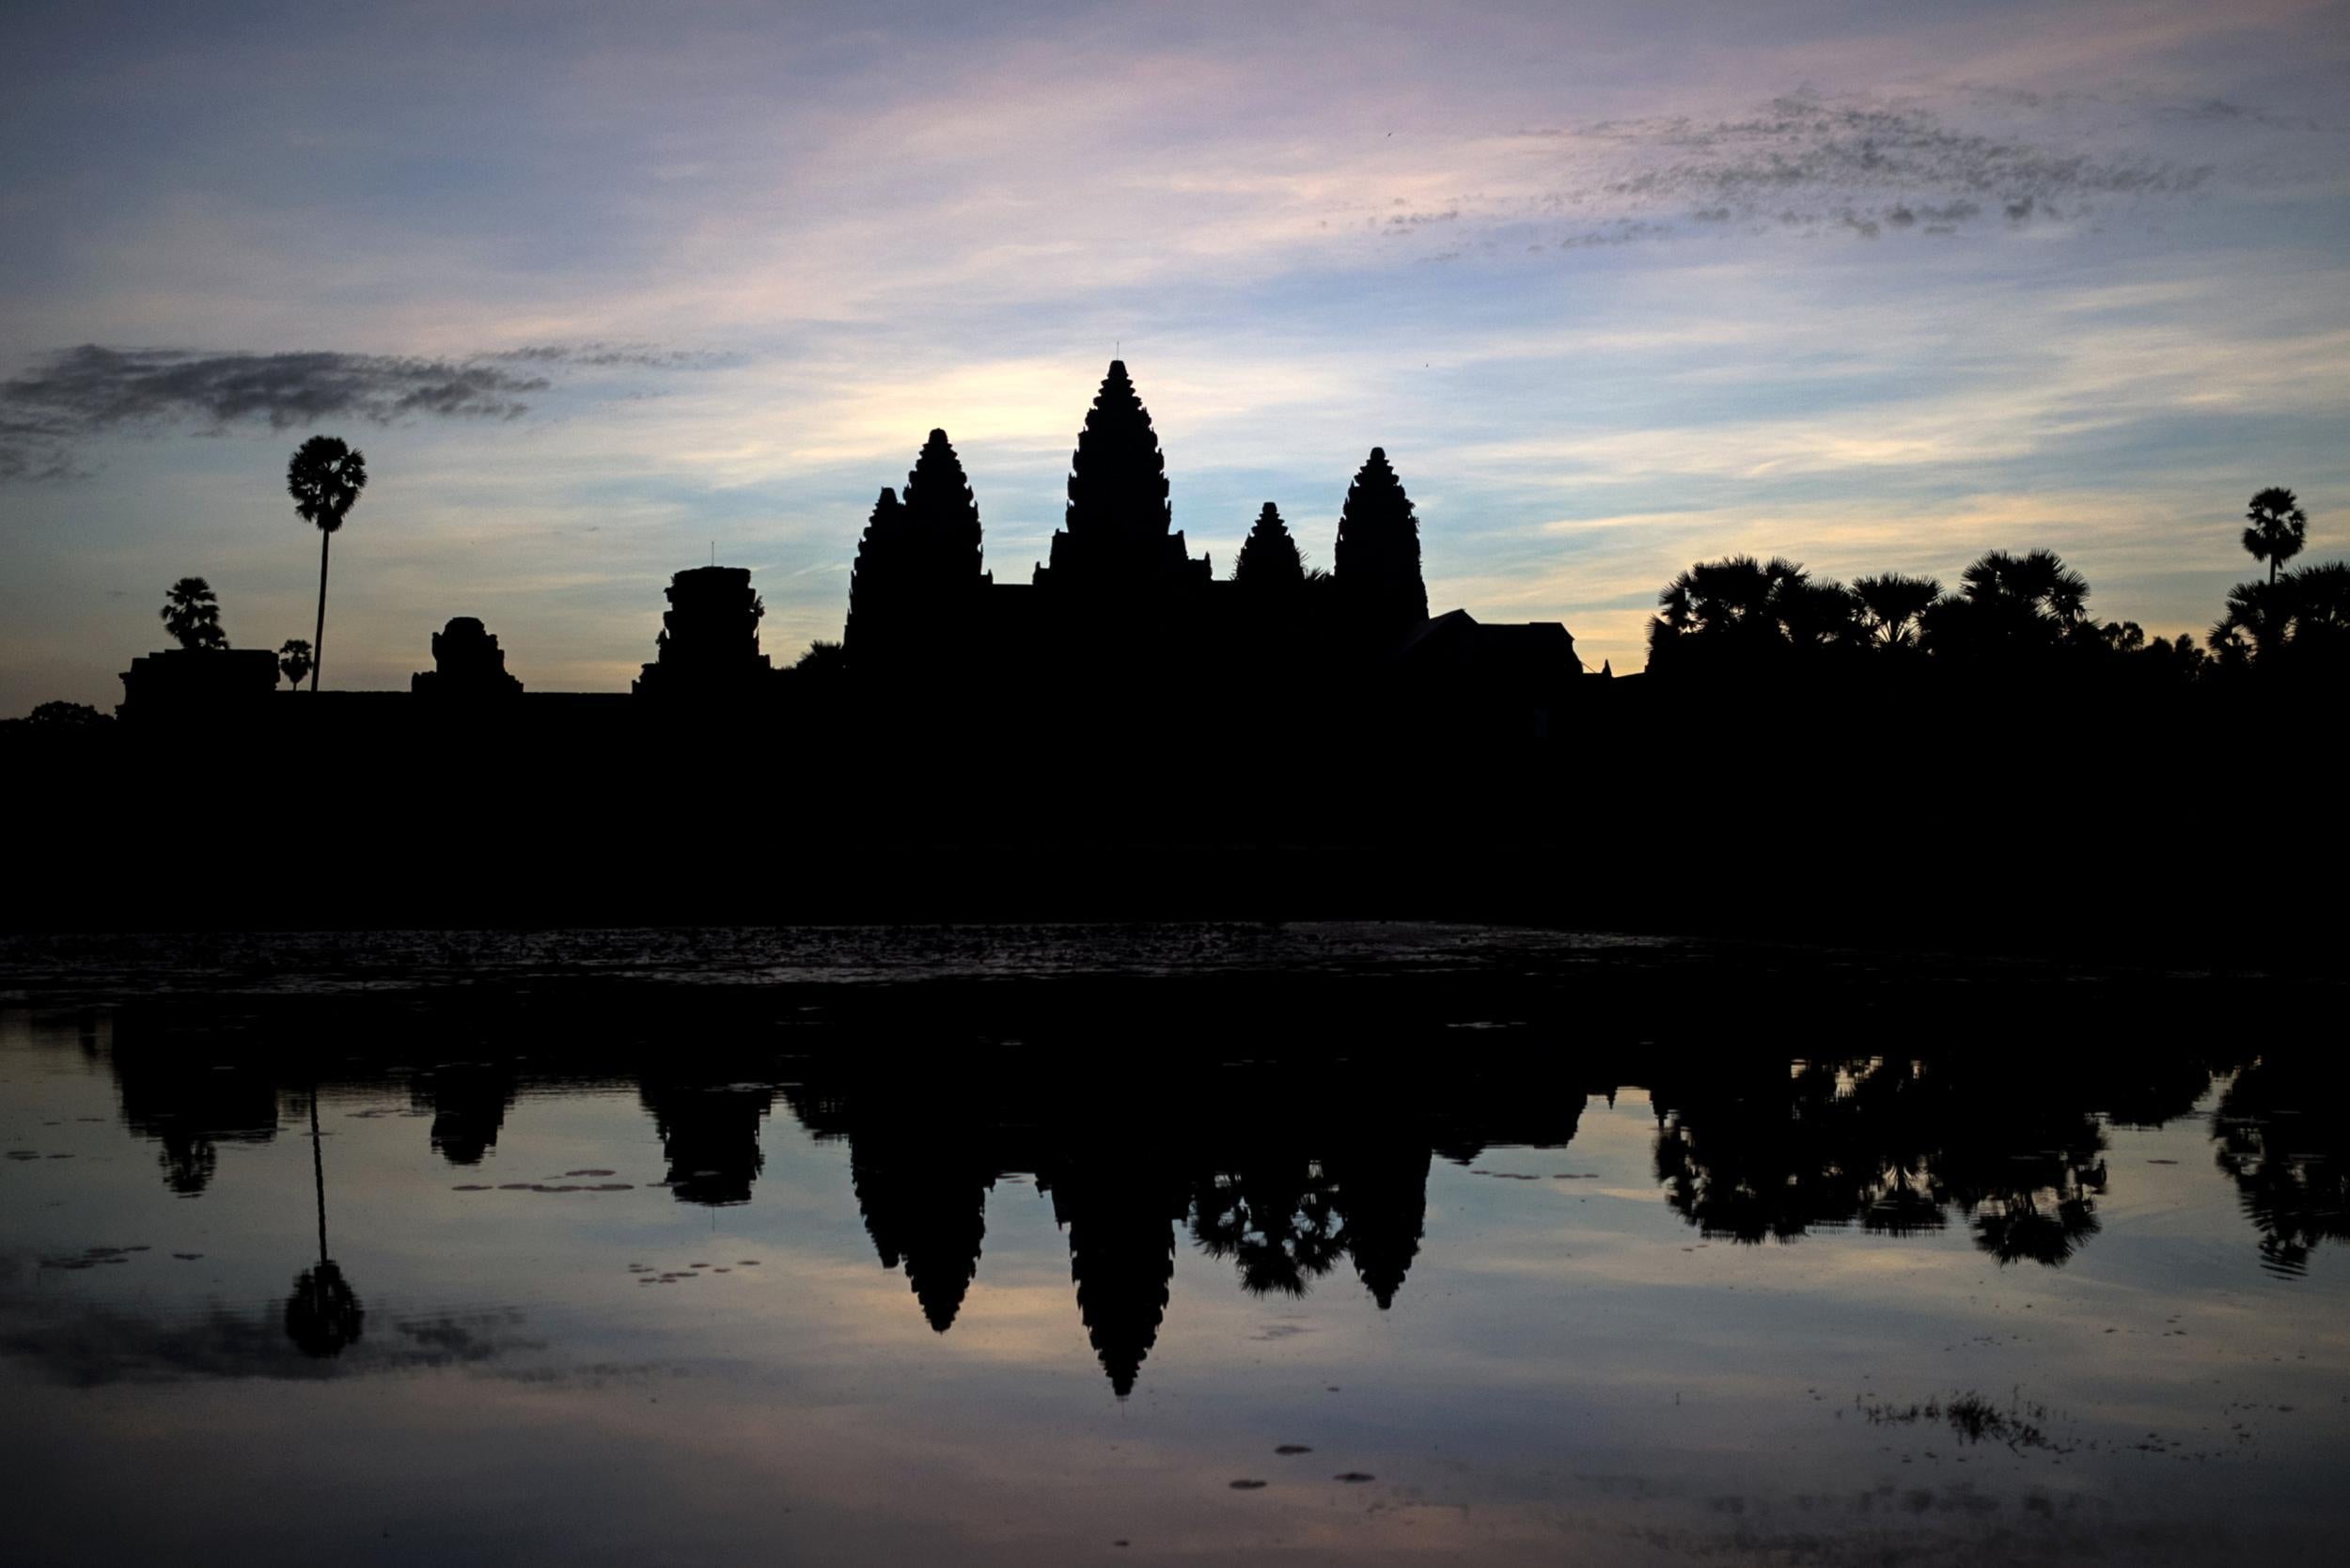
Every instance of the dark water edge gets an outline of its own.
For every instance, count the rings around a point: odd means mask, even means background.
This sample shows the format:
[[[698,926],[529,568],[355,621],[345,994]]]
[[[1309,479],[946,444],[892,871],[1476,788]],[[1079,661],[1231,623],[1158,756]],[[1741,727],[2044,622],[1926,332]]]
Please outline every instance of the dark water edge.
[[[1915,886],[1888,897],[1861,862],[1825,889],[1758,870],[1701,886],[1643,868],[1614,849],[1567,854],[1533,847],[1486,848],[1473,860],[1451,852],[1406,853],[1365,847],[1170,842],[1058,855],[1020,844],[862,848],[853,855],[809,851],[772,872],[748,849],[691,844],[670,858],[648,852],[610,860],[519,848],[509,856],[451,866],[393,844],[318,859],[279,846],[184,894],[158,885],[122,859],[27,873],[0,909],[0,952],[39,953],[51,937],[75,951],[98,951],[116,934],[169,941],[175,934],[268,944],[286,934],[399,939],[400,932],[467,930],[529,938],[549,932],[928,929],[1013,932],[1093,926],[1277,929],[1286,925],[1479,928],[1733,949],[1775,947],[1841,964],[1871,953],[1900,965],[2019,962],[2095,971],[2234,972],[2326,980],[2350,976],[2350,944],[2316,886],[2303,884],[2248,905],[2148,868],[2089,891],[2013,886],[1953,901]],[[311,877],[320,863],[337,874],[323,885]]]
[[[0,997],[54,1004],[169,996],[258,998],[339,992],[592,994],[598,1007],[633,993],[666,1007],[766,1006],[806,988],[836,1004],[919,1011],[1003,1005],[1010,1013],[1114,1011],[1147,991],[1157,1000],[1130,1022],[1152,1028],[1163,1006],[1226,1015],[1246,1029],[1251,997],[1394,1021],[1512,1018],[1530,1027],[1573,1025],[1580,1034],[1609,1019],[1644,1040],[1683,1026],[1696,1031],[1788,1017],[1794,996],[1812,1018],[1900,1006],[1925,1030],[1979,1026],[1998,1016],[2029,1032],[2060,1032],[2076,1001],[2135,1013],[2166,1035],[2195,1019],[2257,1018],[2272,1025],[2339,1000],[2344,983],[2331,974],[2166,964],[2141,950],[2099,963],[2053,954],[1727,937],[1439,919],[997,921],[703,925],[561,924],[538,927],[46,930],[0,933]]]

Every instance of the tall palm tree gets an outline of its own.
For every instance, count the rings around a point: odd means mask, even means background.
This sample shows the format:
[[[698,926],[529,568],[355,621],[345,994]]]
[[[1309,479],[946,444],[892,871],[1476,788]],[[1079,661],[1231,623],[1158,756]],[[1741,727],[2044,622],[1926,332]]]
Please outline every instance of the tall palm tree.
[[[229,645],[220,622],[220,611],[214,592],[204,578],[190,576],[177,580],[167,591],[167,604],[158,612],[167,630],[185,650],[196,651],[226,650]]]
[[[2242,536],[2243,547],[2257,560],[2265,561],[2269,567],[2269,580],[2273,585],[2282,563],[2299,553],[2305,544],[2307,518],[2292,490],[2269,486],[2252,496],[2246,514],[2248,523]]]
[[[315,435],[306,440],[293,455],[288,470],[288,486],[300,517],[319,527],[322,545],[317,623],[311,648],[310,682],[313,694],[318,690],[322,658],[323,622],[328,570],[328,549],[332,535],[338,530],[368,481],[363,454],[337,437]]]

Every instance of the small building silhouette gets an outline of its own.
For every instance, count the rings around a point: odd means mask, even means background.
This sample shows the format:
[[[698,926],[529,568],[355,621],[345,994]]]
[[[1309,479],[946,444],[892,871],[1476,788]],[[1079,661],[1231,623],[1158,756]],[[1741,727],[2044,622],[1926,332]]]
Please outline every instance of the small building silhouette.
[[[506,670],[504,653],[495,635],[488,633],[483,623],[474,617],[452,618],[442,631],[431,636],[435,670],[413,674],[411,691],[418,697],[449,699],[486,698],[519,696],[524,689],[521,681]]]
[[[125,697],[117,713],[121,719],[144,724],[187,718],[213,719],[264,706],[280,682],[276,654],[264,649],[170,649],[133,658],[130,670],[121,673]]]
[[[1548,739],[1565,706],[1574,700],[1583,669],[1567,629],[1558,622],[1480,624],[1465,610],[1454,610],[1423,622],[1394,653],[1393,666],[1401,692],[1426,704],[1428,719],[1458,727],[1468,724],[1490,735],[1516,730],[1516,739]]]
[[[666,592],[671,607],[664,615],[664,631],[657,635],[657,659],[644,666],[631,690],[643,697],[689,699],[741,698],[755,696],[771,685],[775,672],[768,657],[760,652],[758,626],[765,612],[763,603],[750,586],[750,569],[713,565],[676,572]]]

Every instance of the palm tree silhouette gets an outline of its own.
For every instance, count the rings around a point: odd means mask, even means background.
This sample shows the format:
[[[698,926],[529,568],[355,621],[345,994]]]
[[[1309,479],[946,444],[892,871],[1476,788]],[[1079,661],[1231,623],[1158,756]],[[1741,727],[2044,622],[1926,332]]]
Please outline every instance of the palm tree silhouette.
[[[2326,1074],[2311,1064],[2288,1057],[2256,1059],[2238,1074],[2221,1100],[2212,1132],[2217,1167],[2235,1181],[2245,1215],[2259,1231],[2263,1267],[2289,1276],[2304,1273],[2311,1249],[2324,1243],[2350,1243],[2350,1140],[2343,1137],[2339,1118],[2319,1114],[2332,1097]]]
[[[220,623],[220,612],[215,594],[204,578],[190,576],[177,580],[167,591],[167,604],[158,612],[169,632],[186,651],[219,651],[230,646]]]
[[[1861,608],[1863,633],[1876,645],[1890,649],[1915,647],[1926,610],[1942,596],[1941,584],[1935,578],[1888,573],[1856,578],[1851,588]]]
[[[2044,619],[2067,626],[2083,615],[2090,589],[2085,578],[2065,565],[2054,552],[2036,548],[2019,557],[2004,551],[1989,551],[1962,572],[1962,589],[1968,600],[2010,610],[2022,617]]]
[[[2239,583],[2229,591],[2224,616],[2213,626],[2209,643],[2224,663],[2240,666],[2248,659],[2262,663],[2282,657],[2297,664],[2330,654],[2338,658],[2350,641],[2350,563],[2330,562],[2289,572],[2272,580]]]
[[[1959,594],[1934,601],[1921,618],[1920,639],[1927,651],[1940,658],[1992,667],[2042,658],[2058,649],[2093,641],[2094,626],[2085,619],[2090,585],[2051,551],[2037,549],[2019,555],[2001,550],[1989,551],[1964,569]]]
[[[2303,568],[2287,574],[2293,588],[2295,640],[2311,645],[2322,641],[2330,648],[2339,648],[2345,636],[2350,636],[2350,563],[2335,561]]]
[[[2290,583],[2272,582],[2241,582],[2229,590],[2224,616],[2212,627],[2208,642],[2222,660],[2236,665],[2248,657],[2264,661],[2280,653],[2289,640],[2294,619]]]
[[[2270,583],[2275,584],[2281,564],[2300,552],[2305,544],[2307,518],[2293,491],[2280,487],[2268,487],[2252,495],[2246,513],[2248,525],[2242,536],[2242,545],[2255,559],[2268,563]]]
[[[1765,562],[1743,554],[1695,565],[1678,574],[1659,594],[1660,613],[1648,625],[1652,669],[1691,656],[1732,668],[1732,663],[1851,644],[1859,634],[1860,604],[1852,592],[1833,580],[1812,578],[1801,564],[1776,557]]]
[[[1737,556],[1713,562],[1700,562],[1677,575],[1659,595],[1662,620],[1675,633],[1715,634],[1761,619],[1772,589],[1789,564],[1775,558],[1768,568],[1749,556]]]
[[[1341,1218],[1336,1207],[1336,1187],[1320,1168],[1304,1160],[1284,1160],[1261,1153],[1244,1162],[1240,1170],[1218,1172],[1200,1181],[1194,1197],[1193,1235],[1207,1256],[1235,1261],[1244,1289],[1253,1295],[1278,1294],[1302,1298],[1313,1280],[1328,1273],[1345,1250],[1339,1234]]]
[[[1831,579],[1810,579],[1799,570],[1775,584],[1770,609],[1791,647],[1806,649],[1850,645],[1858,630],[1859,603],[1846,588]]]
[[[288,469],[288,487],[300,517],[319,527],[321,543],[321,572],[317,623],[311,646],[310,690],[317,692],[322,660],[323,622],[328,570],[328,550],[332,535],[338,530],[368,481],[363,454],[335,436],[315,435],[305,441],[292,456]]]
[[[311,643],[303,639],[289,639],[280,647],[278,663],[279,670],[291,687],[298,690],[312,666]]]

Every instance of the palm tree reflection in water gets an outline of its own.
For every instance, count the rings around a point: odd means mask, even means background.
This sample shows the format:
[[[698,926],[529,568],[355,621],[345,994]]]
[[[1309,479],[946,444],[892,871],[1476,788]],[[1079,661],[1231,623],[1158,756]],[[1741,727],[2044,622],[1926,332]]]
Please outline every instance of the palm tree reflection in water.
[[[1792,1074],[1762,1064],[1711,1071],[1658,1086],[1655,1170],[1670,1206],[1709,1238],[1793,1241],[1814,1229],[1855,1223],[1872,1232],[1901,1236],[1941,1229],[1951,1209],[1967,1217],[1978,1247],[2002,1262],[2064,1263],[2101,1228],[2094,1209],[2107,1184],[2105,1124],[2090,1105],[2118,1102],[2119,1088],[2096,1082],[2058,1085],[2059,1069],[2044,1069],[2041,1094],[2018,1093],[2005,1068],[1998,1065],[1869,1059],[1808,1062]],[[2184,1112],[2209,1079],[2198,1072],[2174,1102],[2123,1107],[2151,1121]]]
[[[322,1358],[336,1356],[361,1338],[366,1315],[360,1299],[328,1254],[323,1183],[322,1152],[315,1083],[308,1096],[317,1213],[319,1262],[298,1275],[285,1308],[284,1322],[287,1337],[306,1356]]]

